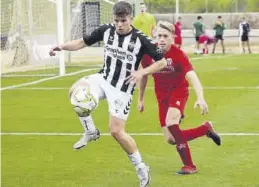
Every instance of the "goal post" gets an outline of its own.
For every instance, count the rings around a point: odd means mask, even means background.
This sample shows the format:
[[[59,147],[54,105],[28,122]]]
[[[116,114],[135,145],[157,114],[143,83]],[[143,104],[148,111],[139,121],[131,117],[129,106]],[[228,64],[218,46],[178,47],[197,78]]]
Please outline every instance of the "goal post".
[[[48,55],[49,49],[59,43],[64,41],[64,29],[63,25],[64,21],[63,16],[63,1],[61,0],[1,0],[1,68],[1,76],[34,76],[43,76],[64,75],[64,61],[62,52],[53,58]]]
[[[102,43],[95,45],[91,48],[88,48],[73,52],[57,52],[55,57],[50,57],[48,53],[50,48],[54,46],[74,39],[78,39],[89,34],[100,25],[113,22],[113,12],[112,14],[113,5],[119,0],[1,0],[1,77],[35,76],[39,77],[46,76],[61,76],[72,71],[81,70],[82,67],[74,68],[76,66],[89,66],[89,61],[92,62],[98,59],[101,63],[103,55],[103,48],[98,48]],[[126,0],[134,5],[136,14],[139,10],[140,0]]]
[[[56,0],[57,16],[57,24],[58,40],[58,44],[63,44],[64,42],[64,21],[63,4],[63,0]],[[62,52],[59,52],[59,75],[62,76],[65,74],[65,56],[64,51],[60,51]]]

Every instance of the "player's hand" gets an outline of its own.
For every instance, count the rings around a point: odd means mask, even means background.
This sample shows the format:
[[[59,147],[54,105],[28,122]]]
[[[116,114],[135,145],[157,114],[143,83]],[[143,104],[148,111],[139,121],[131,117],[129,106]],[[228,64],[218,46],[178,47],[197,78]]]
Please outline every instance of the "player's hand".
[[[218,21],[217,20],[216,25],[217,25],[221,26],[222,24],[222,22]]]
[[[208,106],[205,100],[204,99],[200,99],[196,101],[194,107],[195,108],[197,108],[199,105],[200,110],[202,115],[207,114],[208,114]]]
[[[143,101],[139,100],[138,103],[138,110],[141,112],[145,111],[144,110],[144,101],[142,100]]]
[[[144,74],[143,75],[143,71],[139,70],[137,71],[131,71],[131,74],[127,77],[125,78],[126,82],[126,84],[133,83],[135,84],[140,81]]]
[[[55,51],[62,51],[62,50],[61,46],[57,46],[55,47],[50,49],[49,54],[51,56],[55,56],[56,55]]]

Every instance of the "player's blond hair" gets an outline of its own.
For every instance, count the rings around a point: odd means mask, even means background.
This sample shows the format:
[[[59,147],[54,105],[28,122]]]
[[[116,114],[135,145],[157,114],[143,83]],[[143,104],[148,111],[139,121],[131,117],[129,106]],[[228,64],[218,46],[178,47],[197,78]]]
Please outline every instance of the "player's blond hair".
[[[167,30],[173,34],[175,33],[175,28],[173,24],[167,21],[159,21],[157,24],[157,28],[162,28]]]

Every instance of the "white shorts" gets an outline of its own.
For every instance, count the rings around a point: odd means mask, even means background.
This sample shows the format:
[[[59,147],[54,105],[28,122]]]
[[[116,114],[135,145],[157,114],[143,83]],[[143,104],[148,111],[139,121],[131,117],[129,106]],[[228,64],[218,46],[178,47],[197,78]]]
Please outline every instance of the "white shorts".
[[[118,89],[114,87],[103,78],[101,74],[92,74],[94,75],[87,76],[80,79],[73,87],[76,85],[85,83],[90,85],[90,92],[98,99],[106,99],[108,103],[109,111],[110,115],[117,117],[126,121],[128,117],[132,100],[132,95],[121,91]]]

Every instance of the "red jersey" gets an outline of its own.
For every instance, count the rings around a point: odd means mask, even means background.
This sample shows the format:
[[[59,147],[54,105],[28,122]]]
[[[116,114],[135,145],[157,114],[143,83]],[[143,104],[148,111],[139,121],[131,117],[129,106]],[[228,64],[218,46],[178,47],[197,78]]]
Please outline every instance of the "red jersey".
[[[199,43],[202,43],[200,44],[207,42],[205,43],[210,44],[214,42],[214,38],[204,34],[200,36],[199,39]]]
[[[181,37],[181,34],[182,26],[181,22],[177,21],[179,22],[177,22],[174,24],[175,30],[175,35],[179,37]]]
[[[188,89],[189,84],[185,77],[186,73],[194,69],[190,62],[188,58],[182,50],[173,45],[172,45],[170,49],[164,56],[167,61],[168,65],[167,67],[163,69],[159,72],[155,73],[152,75],[154,79],[155,85],[155,91],[158,92],[165,92],[172,91],[177,88],[184,88]],[[152,60],[150,57],[146,57],[142,60],[142,64],[143,68],[144,68],[152,64]]]

